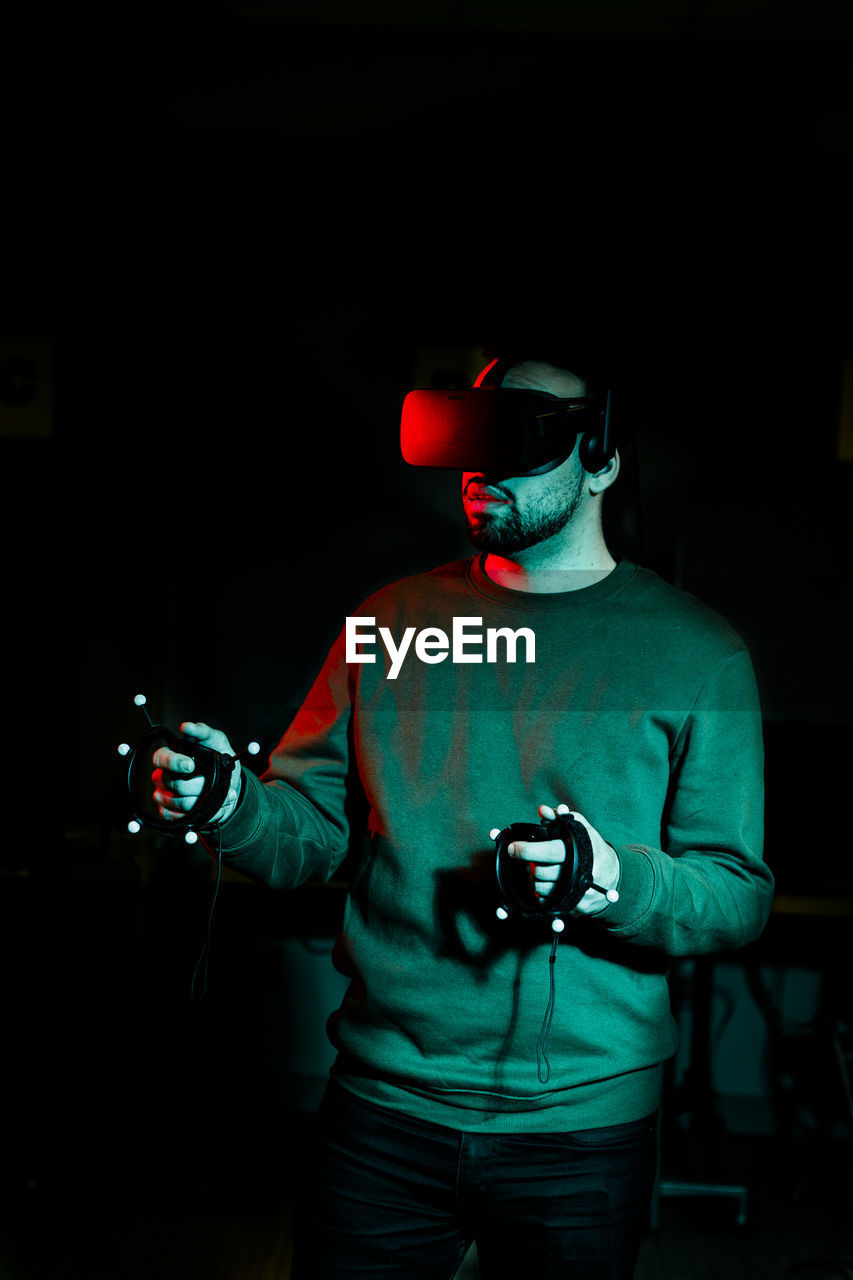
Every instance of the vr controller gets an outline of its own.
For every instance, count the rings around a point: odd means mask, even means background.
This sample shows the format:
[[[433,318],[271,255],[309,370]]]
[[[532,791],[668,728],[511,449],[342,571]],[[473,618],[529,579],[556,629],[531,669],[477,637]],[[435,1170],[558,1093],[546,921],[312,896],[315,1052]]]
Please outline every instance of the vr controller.
[[[525,918],[550,917],[553,933],[561,933],[565,927],[564,916],[570,913],[590,889],[599,892],[611,902],[618,901],[618,891],[601,888],[593,879],[593,854],[591,841],[586,827],[566,810],[550,820],[544,819],[538,824],[524,822],[514,823],[493,834],[496,851],[496,878],[501,903],[495,912],[500,920],[507,920],[513,912]],[[536,893],[529,870],[529,862],[511,856],[507,850],[514,841],[540,842],[562,839],[566,849],[566,860],[560,864],[559,875],[549,895],[544,899]]]
[[[180,735],[153,721],[147,709],[145,696],[139,693],[134,699],[134,704],[142,709],[149,727],[133,748],[124,742],[118,748],[118,754],[128,759],[127,786],[132,816],[127,829],[134,834],[147,827],[169,835],[182,835],[187,843],[197,843],[199,830],[209,825],[226,800],[236,762],[245,756],[258,754],[260,747],[256,742],[249,743],[244,751],[232,756],[201,744],[195,739]],[[139,782],[140,762],[147,762],[154,746],[163,744],[193,760],[195,774],[204,777],[204,785],[191,810],[181,818],[165,819],[152,813],[146,806]]]

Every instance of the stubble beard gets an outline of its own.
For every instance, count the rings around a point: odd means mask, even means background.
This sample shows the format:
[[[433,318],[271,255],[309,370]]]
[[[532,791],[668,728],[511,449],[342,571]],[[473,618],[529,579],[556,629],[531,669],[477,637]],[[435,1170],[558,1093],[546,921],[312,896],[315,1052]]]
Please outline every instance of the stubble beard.
[[[534,546],[561,532],[574,517],[582,501],[584,476],[582,471],[565,489],[552,496],[550,501],[542,500],[521,513],[513,500],[495,507],[495,511],[487,511],[467,519],[469,540],[476,549],[497,554],[511,554]]]

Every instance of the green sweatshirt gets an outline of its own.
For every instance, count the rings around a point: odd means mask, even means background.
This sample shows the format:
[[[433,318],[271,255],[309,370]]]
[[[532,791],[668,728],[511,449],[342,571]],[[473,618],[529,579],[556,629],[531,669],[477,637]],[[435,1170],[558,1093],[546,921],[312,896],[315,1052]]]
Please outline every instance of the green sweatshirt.
[[[519,593],[494,584],[476,557],[394,583],[368,599],[344,629],[261,781],[246,772],[241,802],[222,830],[224,861],[261,883],[283,888],[332,875],[350,849],[347,789],[360,785],[369,805],[369,824],[351,885],[335,962],[353,980],[329,1031],[339,1053],[333,1074],[358,1096],[459,1130],[558,1132],[638,1119],[657,1107],[658,1066],[677,1045],[666,979],[669,958],[738,948],[759,935],[769,914],[773,883],[762,852],[763,765],[761,720],[751,661],[741,641],[717,614],[628,561],[591,587],[554,594]],[[582,814],[617,851],[621,867],[619,900],[591,918],[570,918],[556,950],[556,1006],[548,1046],[550,1079],[540,1083],[536,1048],[548,1004],[551,931],[546,921],[498,920],[492,828],[537,819],[538,805],[560,803]],[[453,650],[454,623],[468,638]],[[515,661],[503,627],[514,633]]]

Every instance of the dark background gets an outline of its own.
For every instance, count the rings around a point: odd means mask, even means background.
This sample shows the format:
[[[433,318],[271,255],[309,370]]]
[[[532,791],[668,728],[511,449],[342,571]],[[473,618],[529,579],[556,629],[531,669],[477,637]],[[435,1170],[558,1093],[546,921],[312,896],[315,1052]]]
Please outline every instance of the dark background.
[[[161,717],[197,715],[227,725],[236,739],[275,739],[341,620],[378,583],[467,552],[454,477],[407,470],[397,448],[399,406],[425,347],[474,348],[533,330],[606,354],[630,461],[609,525],[614,543],[723,610],[753,647],[769,720],[829,723],[847,718],[843,614],[850,468],[838,459],[842,360],[850,357],[849,33],[842,6],[716,6],[579,8],[547,5],[404,6],[393,26],[380,5],[346,25],[342,6],[321,26],[287,6],[156,6],[134,17],[89,13],[57,19],[31,8],[7,54],[1,331],[56,342],[54,438],[2,439],[11,716],[64,748],[46,794],[40,769],[16,780],[59,831],[90,826],[104,788],[103,744],[134,733],[127,698],[142,687]]]
[[[768,733],[768,855],[786,892],[850,894],[846,841],[850,463],[839,460],[842,368],[850,347],[850,12],[841,4],[563,4],[165,5],[60,14],[30,4],[4,39],[0,333],[55,341],[55,419],[49,439],[2,438],[6,793],[0,861],[10,1018],[7,1098],[16,1117],[5,1174],[16,1189],[64,1167],[83,1130],[93,1151],[133,1131],[139,1152],[185,1108],[184,1078],[201,1102],[187,1140],[202,1149],[214,1087],[202,1064],[244,1069],[252,1032],[240,1023],[240,931],[335,928],[338,895],[295,907],[225,891],[219,932],[233,952],[205,1006],[190,1005],[187,992],[209,905],[209,869],[188,851],[125,836],[115,743],[142,731],[130,699],[140,688],[166,723],[199,717],[271,748],[288,722],[344,617],[379,583],[467,553],[453,476],[413,473],[398,458],[399,406],[429,348],[469,349],[536,331],[606,356],[628,465],[608,518],[612,544],[723,611],[748,639],[759,675]],[[802,963],[804,943],[793,941],[785,963]]]

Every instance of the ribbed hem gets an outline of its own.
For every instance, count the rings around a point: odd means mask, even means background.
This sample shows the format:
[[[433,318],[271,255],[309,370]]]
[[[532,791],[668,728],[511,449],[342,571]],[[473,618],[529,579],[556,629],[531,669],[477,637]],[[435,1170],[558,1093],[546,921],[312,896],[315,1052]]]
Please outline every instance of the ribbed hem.
[[[243,769],[241,777],[241,794],[237,805],[221,828],[222,849],[224,854],[236,854],[252,844],[258,837],[262,828],[261,798],[263,785],[257,776],[247,769]]]
[[[361,1099],[430,1123],[466,1132],[519,1133],[567,1132],[638,1120],[652,1114],[659,1107],[660,1069],[658,1064],[602,1080],[553,1091],[525,1100],[474,1093],[426,1091],[402,1086],[385,1079],[359,1073],[357,1066],[339,1058],[332,1069],[331,1075],[342,1086]]]
[[[656,875],[653,851],[641,845],[626,844],[614,846],[620,865],[619,900],[596,915],[596,919],[613,932],[637,927],[653,906],[656,887]]]

